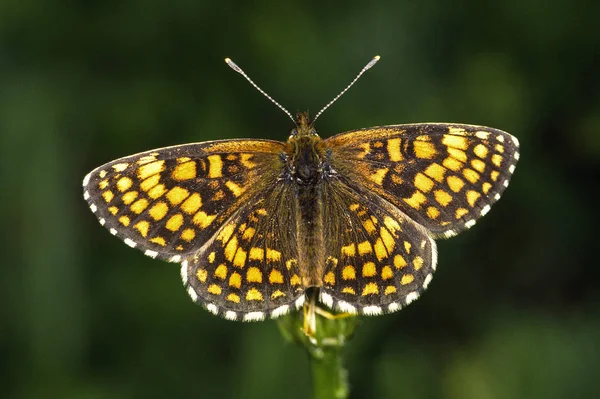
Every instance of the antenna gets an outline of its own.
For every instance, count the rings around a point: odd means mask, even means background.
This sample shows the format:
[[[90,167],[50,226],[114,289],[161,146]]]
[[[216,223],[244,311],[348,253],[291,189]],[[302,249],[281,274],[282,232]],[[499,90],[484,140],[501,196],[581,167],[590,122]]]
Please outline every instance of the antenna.
[[[236,64],[229,58],[225,58],[225,62],[235,71],[242,75],[247,81],[261,93],[266,97],[279,108],[287,114],[294,123],[296,123],[296,121],[290,112],[276,101],[270,96],[251,80],[247,74]]]
[[[377,55],[366,64],[363,68],[358,74],[345,89],[344,89],[334,98],[319,111],[314,118],[312,122],[314,123],[319,116],[329,107],[343,95],[346,91],[350,89],[354,84],[366,71],[372,67],[379,61],[380,57],[381,56]]]

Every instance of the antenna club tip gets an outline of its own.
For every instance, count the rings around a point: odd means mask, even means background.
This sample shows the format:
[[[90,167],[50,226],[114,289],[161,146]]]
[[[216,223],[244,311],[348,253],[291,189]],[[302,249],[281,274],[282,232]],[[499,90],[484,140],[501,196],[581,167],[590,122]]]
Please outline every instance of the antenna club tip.
[[[375,58],[373,59],[378,61],[381,57],[382,56],[377,55],[374,57]]]
[[[224,59],[227,64],[229,64],[231,61],[231,59],[227,57]]]

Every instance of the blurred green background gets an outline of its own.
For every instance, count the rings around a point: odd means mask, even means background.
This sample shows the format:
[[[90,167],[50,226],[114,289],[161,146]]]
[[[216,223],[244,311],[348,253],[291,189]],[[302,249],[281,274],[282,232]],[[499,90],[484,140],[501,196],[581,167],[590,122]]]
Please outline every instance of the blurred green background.
[[[504,1],[290,2],[124,1],[3,0],[0,4],[0,128],[2,252],[0,346],[0,398],[307,398],[311,392],[309,365],[303,350],[284,342],[273,321],[249,324],[222,320],[193,304],[182,287],[177,266],[150,259],[121,243],[100,226],[82,198],[81,180],[89,170],[113,159],[157,147],[204,140],[240,137],[287,139],[291,121],[223,63],[227,55],[244,68],[258,84],[291,111],[316,111],[342,89],[371,57],[379,53],[383,59],[318,120],[322,138],[348,130],[383,124],[441,121],[488,125],[513,133],[521,142],[521,159],[510,187],[492,212],[467,233],[439,244],[439,269],[426,295],[397,314],[363,319],[346,352],[354,398],[600,398],[600,268],[596,255],[600,158],[600,55],[599,2],[511,0]]]

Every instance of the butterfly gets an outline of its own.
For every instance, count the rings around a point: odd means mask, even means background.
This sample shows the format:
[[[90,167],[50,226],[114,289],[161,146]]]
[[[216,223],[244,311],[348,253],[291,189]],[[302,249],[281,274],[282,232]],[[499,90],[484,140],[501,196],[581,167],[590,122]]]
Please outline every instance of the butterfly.
[[[286,142],[255,139],[219,140],[161,148],[117,159],[93,170],[83,180],[84,197],[101,224],[129,246],[140,250],[150,257],[180,264],[183,283],[192,299],[212,313],[233,320],[251,321],[278,317],[303,306],[310,291],[322,305],[343,313],[373,315],[397,311],[416,300],[431,282],[437,261],[436,239],[451,237],[473,226],[500,197],[508,184],[519,158],[519,141],[502,130],[481,126],[446,123],[422,123],[381,126],[349,131],[322,140],[313,125],[317,117],[349,88],[379,57],[373,58],[354,80],[311,120],[307,112],[293,116],[259,88],[237,65],[227,58],[226,62],[291,117],[295,124]]]

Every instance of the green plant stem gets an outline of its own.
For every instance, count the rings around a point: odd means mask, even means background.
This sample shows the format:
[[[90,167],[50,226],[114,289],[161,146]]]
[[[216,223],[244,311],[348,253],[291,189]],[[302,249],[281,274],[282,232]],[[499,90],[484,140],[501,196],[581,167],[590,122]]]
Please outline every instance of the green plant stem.
[[[314,336],[308,337],[303,330],[304,316],[302,311],[290,314],[278,319],[278,326],[286,339],[294,342],[303,348],[308,353],[312,374],[314,399],[344,399],[348,397],[350,392],[347,370],[344,368],[343,351],[346,343],[352,335],[358,323],[358,318],[346,316],[331,318],[324,317],[320,314],[316,314],[316,328]]]

